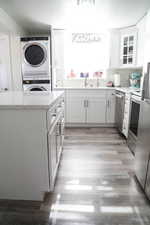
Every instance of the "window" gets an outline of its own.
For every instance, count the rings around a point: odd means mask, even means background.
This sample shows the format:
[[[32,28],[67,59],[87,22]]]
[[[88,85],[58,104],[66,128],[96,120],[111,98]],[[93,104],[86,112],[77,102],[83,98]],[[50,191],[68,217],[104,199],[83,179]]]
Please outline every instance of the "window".
[[[106,32],[106,34],[96,33],[74,33],[68,32],[66,33],[65,44],[65,71],[66,79],[77,79],[85,77],[94,78],[104,78],[105,76],[106,70],[108,66],[109,52],[109,36]]]

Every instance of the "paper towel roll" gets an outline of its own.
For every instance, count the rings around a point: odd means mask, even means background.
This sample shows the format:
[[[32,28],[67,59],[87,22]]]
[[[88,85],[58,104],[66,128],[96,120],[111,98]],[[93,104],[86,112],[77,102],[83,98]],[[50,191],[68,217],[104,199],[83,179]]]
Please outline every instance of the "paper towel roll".
[[[114,86],[119,87],[120,85],[120,74],[114,74]]]

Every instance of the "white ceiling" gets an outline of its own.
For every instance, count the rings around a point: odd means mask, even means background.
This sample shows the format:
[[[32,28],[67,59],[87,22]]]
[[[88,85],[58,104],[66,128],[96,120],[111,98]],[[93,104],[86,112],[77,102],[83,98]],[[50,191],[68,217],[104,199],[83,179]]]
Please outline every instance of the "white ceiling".
[[[34,31],[38,30],[40,31],[48,29],[49,25],[53,25],[53,27],[58,28],[63,28],[67,26],[68,21],[70,21],[70,18],[73,14],[76,19],[78,18],[78,12],[77,10],[73,13],[74,8],[75,9],[77,0],[0,0],[0,7],[4,9],[7,13],[15,19],[17,23],[21,25],[25,29],[29,31]],[[102,23],[105,27],[106,23],[108,27],[115,28],[133,25],[137,23],[137,22],[147,11],[150,7],[150,0],[95,0],[96,16],[97,14],[96,21],[99,27]],[[89,15],[90,20],[92,15]]]

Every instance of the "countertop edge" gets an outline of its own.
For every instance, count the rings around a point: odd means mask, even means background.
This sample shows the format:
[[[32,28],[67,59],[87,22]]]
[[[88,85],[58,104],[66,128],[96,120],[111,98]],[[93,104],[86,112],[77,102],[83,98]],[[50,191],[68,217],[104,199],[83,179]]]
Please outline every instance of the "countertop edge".
[[[84,88],[80,87],[82,88],[68,87],[60,87],[58,88],[54,88],[54,91],[63,90],[110,90],[108,89],[113,90],[115,90],[115,87],[103,87],[95,88],[97,87],[93,88],[95,87],[88,88]]]
[[[21,110],[48,110],[56,103],[58,99],[64,95],[64,91],[55,91],[51,93],[57,92],[56,93],[58,94],[55,98],[51,100],[52,101],[46,104],[34,104],[36,105],[32,104],[34,105],[30,104],[0,104],[0,110],[12,109]]]

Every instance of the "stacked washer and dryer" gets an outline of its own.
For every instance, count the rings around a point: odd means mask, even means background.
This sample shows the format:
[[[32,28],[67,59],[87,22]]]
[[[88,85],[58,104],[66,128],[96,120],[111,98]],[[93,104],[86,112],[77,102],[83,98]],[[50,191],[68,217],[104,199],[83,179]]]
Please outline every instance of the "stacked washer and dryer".
[[[21,38],[21,42],[22,60],[22,70],[23,86],[23,90],[26,91],[51,91],[52,87],[51,76],[51,52],[50,41],[50,37],[23,37],[25,38]]]

